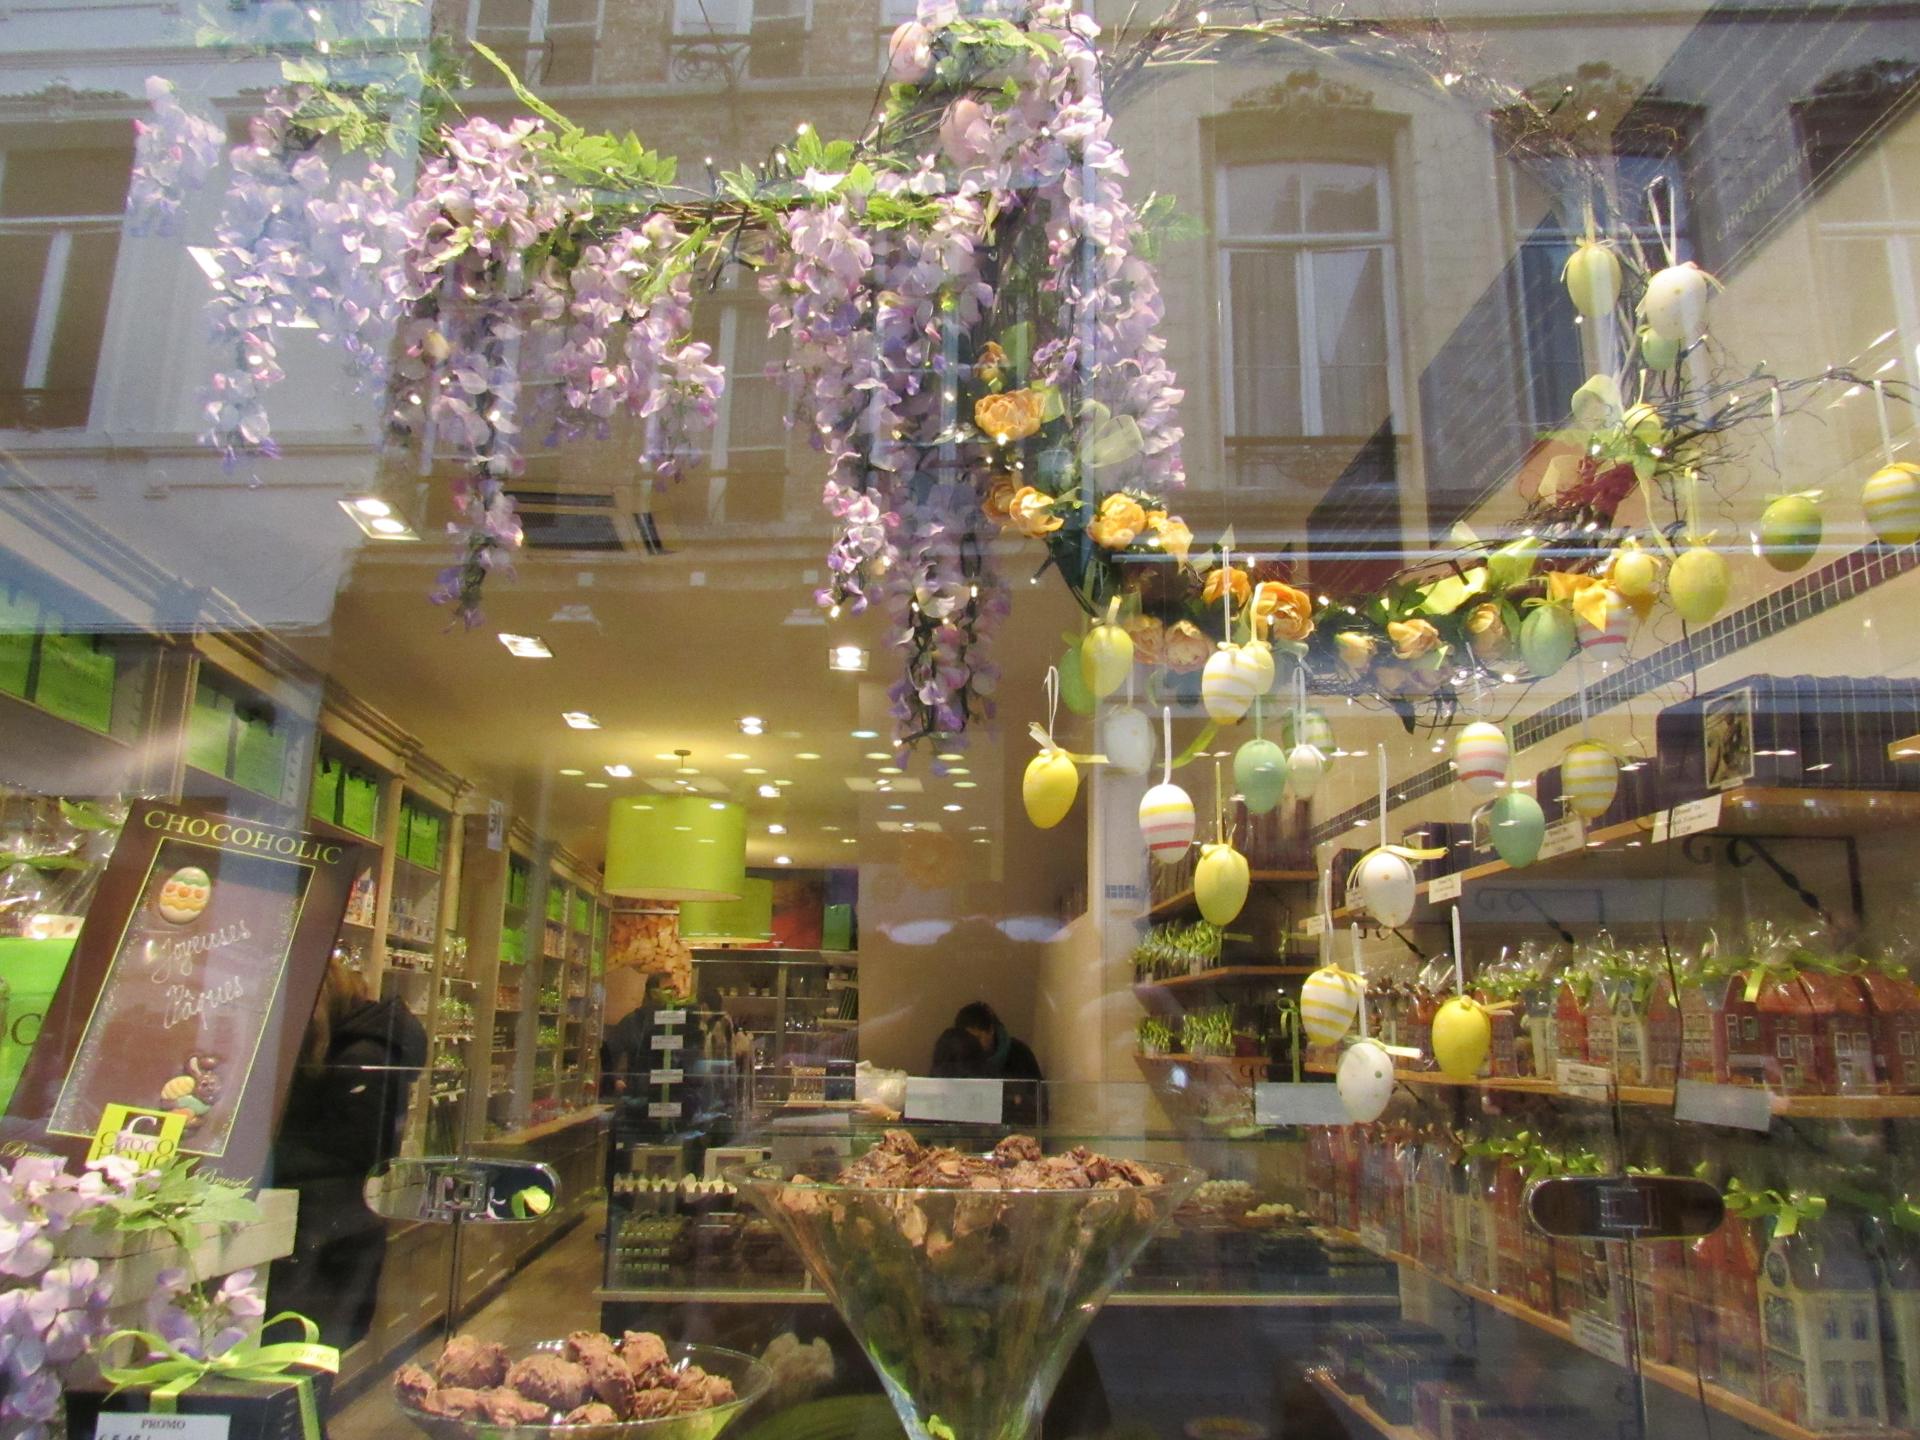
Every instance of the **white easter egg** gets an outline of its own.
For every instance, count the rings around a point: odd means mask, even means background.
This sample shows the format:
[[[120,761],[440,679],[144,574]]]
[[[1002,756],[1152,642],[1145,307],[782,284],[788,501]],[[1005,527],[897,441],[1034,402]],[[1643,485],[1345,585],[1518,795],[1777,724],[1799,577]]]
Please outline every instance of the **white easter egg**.
[[[1607,747],[1595,741],[1580,741],[1568,748],[1560,765],[1562,795],[1568,808],[1584,818],[1593,819],[1605,813],[1613,802],[1619,782],[1619,760]]]
[[[1336,1087],[1346,1114],[1355,1122],[1366,1123],[1378,1118],[1390,1101],[1395,1083],[1392,1057],[1380,1044],[1370,1039],[1362,1039],[1348,1047],[1337,1066]]]
[[[1616,590],[1608,589],[1606,593],[1606,609],[1604,623],[1597,627],[1589,624],[1583,616],[1578,618],[1576,627],[1580,648],[1591,658],[1611,662],[1623,658],[1632,633],[1636,617],[1627,600]]]
[[[1141,799],[1138,815],[1141,831],[1153,860],[1163,864],[1173,864],[1185,857],[1191,847],[1195,830],[1195,813],[1191,799],[1180,786],[1170,783],[1163,783],[1150,788]]]
[[[1319,749],[1310,743],[1295,744],[1289,753],[1287,762],[1289,782],[1296,796],[1302,800],[1310,799],[1323,777],[1326,769],[1326,759]]]
[[[1300,1000],[1301,1019],[1309,1040],[1316,1045],[1330,1045],[1338,1042],[1352,1026],[1357,1016],[1361,992],[1359,979],[1329,965],[1315,971],[1303,982]]]
[[[1658,271],[1650,278],[1640,309],[1648,329],[1661,340],[1691,344],[1698,342],[1706,333],[1706,314],[1710,283],[1707,274],[1690,261]]]
[[[1294,717],[1291,713],[1286,717],[1284,737],[1289,745],[1309,744],[1320,750],[1323,756],[1329,754],[1337,747],[1332,728],[1325,714],[1317,708],[1308,708],[1303,713],[1300,724],[1296,725]]]
[[[1496,794],[1507,779],[1511,758],[1510,744],[1504,731],[1497,726],[1480,720],[1465,726],[1455,739],[1453,757],[1459,781],[1471,795],[1485,797]]]
[[[1378,924],[1392,928],[1405,924],[1412,915],[1416,898],[1417,880],[1413,864],[1402,856],[1382,848],[1377,848],[1364,855],[1350,875],[1347,886],[1347,903],[1363,908]]]
[[[1108,710],[1100,719],[1098,729],[1100,750],[1106,757],[1111,767],[1120,774],[1138,776],[1147,773],[1154,755],[1154,738],[1151,722],[1139,708],[1122,705]]]
[[[1201,681],[1201,700],[1209,718],[1219,724],[1235,723],[1245,716],[1256,694],[1254,679],[1242,663],[1238,646],[1218,647],[1206,662]]]

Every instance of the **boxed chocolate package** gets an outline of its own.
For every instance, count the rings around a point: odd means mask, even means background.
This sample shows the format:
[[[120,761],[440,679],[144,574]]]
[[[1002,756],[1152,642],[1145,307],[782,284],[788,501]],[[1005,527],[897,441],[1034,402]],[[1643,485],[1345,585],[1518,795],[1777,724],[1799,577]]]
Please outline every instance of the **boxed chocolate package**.
[[[218,1376],[204,1378],[179,1395],[174,1407],[180,1415],[215,1415],[228,1418],[228,1440],[306,1440],[298,1389],[291,1375],[284,1381],[241,1381]],[[101,1412],[144,1413],[150,1409],[150,1390],[132,1386],[112,1394],[104,1385],[98,1388],[71,1387],[66,1394],[70,1440],[92,1440]],[[317,1440],[324,1440],[326,1410],[334,1376],[302,1370],[312,1391]]]

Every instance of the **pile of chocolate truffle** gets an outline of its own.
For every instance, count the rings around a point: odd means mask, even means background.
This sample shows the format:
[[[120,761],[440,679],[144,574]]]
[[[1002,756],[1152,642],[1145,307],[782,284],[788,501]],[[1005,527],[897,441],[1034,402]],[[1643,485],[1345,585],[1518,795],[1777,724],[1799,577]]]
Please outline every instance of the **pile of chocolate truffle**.
[[[404,1405],[430,1416],[508,1426],[547,1425],[601,1425],[687,1414],[735,1400],[733,1383],[690,1364],[676,1368],[660,1336],[628,1331],[618,1343],[605,1334],[581,1331],[568,1335],[560,1353],[542,1351],[511,1362],[505,1346],[460,1335],[449,1341],[431,1372],[414,1365],[402,1366],[393,1379],[396,1393]]]
[[[1163,1182],[1159,1172],[1135,1161],[1101,1155],[1079,1146],[1061,1155],[1046,1156],[1033,1136],[1015,1135],[1004,1138],[989,1156],[968,1155],[953,1149],[924,1147],[907,1131],[888,1131],[876,1146],[840,1171],[839,1183],[860,1188],[891,1189],[925,1188],[985,1191],[1087,1189],[1120,1189],[1157,1186]]]

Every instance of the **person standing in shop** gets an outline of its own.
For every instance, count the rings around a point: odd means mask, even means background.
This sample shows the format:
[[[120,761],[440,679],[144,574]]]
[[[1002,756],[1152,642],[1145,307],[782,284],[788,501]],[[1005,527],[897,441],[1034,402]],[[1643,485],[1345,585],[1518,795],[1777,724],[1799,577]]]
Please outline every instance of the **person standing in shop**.
[[[336,956],[330,963],[305,1035],[302,1054],[274,1146],[271,1184],[296,1190],[299,1200],[293,1251],[271,1265],[269,1288],[273,1309],[303,1313],[318,1324],[322,1342],[343,1350],[365,1337],[371,1329],[386,1246],[386,1222],[367,1207],[362,1190],[369,1173],[399,1153],[412,1088],[426,1064],[428,1041],[423,1025],[396,999],[373,999],[362,975]]]
[[[1035,1127],[1044,1121],[1043,1073],[1031,1046],[1011,1033],[989,1004],[978,1000],[962,1007],[955,1017],[953,1028],[968,1035],[979,1049],[974,1074],[978,1077],[1003,1081],[1003,1124],[1019,1127]]]

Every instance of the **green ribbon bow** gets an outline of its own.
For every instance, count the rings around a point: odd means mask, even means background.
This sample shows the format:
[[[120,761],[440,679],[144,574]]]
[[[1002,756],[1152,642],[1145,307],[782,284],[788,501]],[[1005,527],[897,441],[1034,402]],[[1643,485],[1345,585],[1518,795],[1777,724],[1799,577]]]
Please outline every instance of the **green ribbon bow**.
[[[1744,996],[1746,1003],[1756,1003],[1763,987],[1770,981],[1787,981],[1797,979],[1801,969],[1799,957],[1795,952],[1781,957],[1753,960],[1746,969]]]
[[[1827,1199],[1799,1191],[1753,1190],[1736,1178],[1729,1181],[1724,1196],[1725,1208],[1737,1217],[1750,1220],[1768,1219],[1772,1221],[1772,1237],[1776,1239],[1791,1237],[1797,1233],[1801,1225],[1819,1219],[1826,1211]]]
[[[100,1375],[114,1387],[114,1394],[126,1388],[151,1388],[150,1409],[155,1414],[177,1414],[179,1396],[208,1376],[232,1381],[291,1384],[296,1386],[304,1440],[320,1440],[319,1414],[310,1375],[292,1372],[295,1366],[337,1375],[341,1358],[337,1349],[319,1343],[319,1329],[313,1320],[293,1312],[283,1312],[264,1321],[255,1332],[218,1356],[202,1358],[188,1354],[151,1331],[124,1329],[111,1333],[102,1345],[101,1356],[121,1341],[129,1341],[152,1358],[142,1365],[100,1366]],[[262,1344],[264,1331],[284,1322],[293,1322],[302,1329],[302,1341]]]

